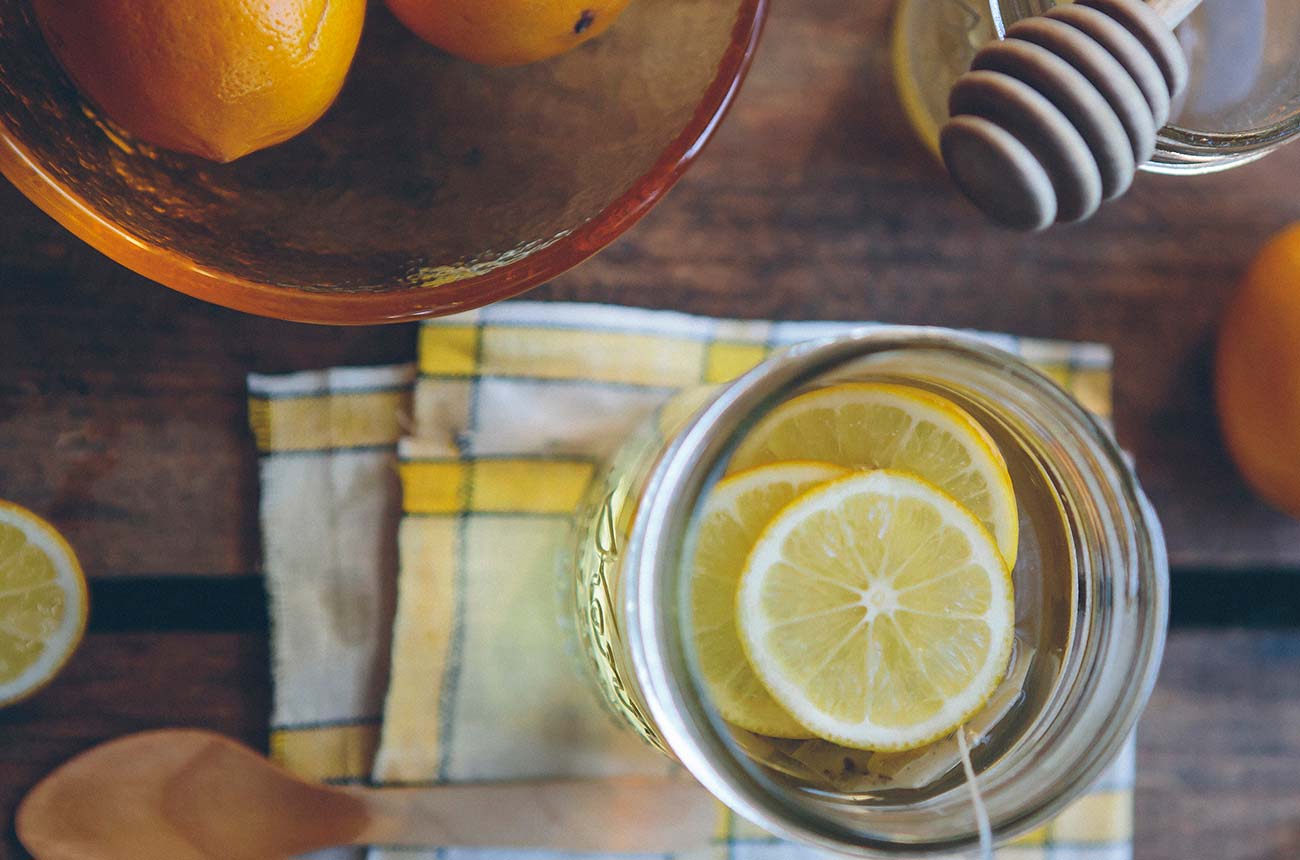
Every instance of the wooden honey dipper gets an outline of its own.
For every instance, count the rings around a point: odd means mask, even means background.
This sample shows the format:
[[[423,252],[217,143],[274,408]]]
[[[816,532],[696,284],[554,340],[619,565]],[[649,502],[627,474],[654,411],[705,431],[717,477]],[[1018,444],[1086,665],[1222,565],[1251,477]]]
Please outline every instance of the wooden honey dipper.
[[[1153,155],[1157,131],[1168,121],[1171,105],[1187,84],[1189,73],[1186,59],[1173,31],[1202,0],[1078,0],[1013,24],[1002,39],[980,50],[950,92],[950,116],[940,133],[941,155],[955,183],[977,207],[1001,224],[1017,230],[1041,230],[1055,222],[1075,222],[1091,216],[1102,202],[1121,195],[1130,186],[1137,167]]]

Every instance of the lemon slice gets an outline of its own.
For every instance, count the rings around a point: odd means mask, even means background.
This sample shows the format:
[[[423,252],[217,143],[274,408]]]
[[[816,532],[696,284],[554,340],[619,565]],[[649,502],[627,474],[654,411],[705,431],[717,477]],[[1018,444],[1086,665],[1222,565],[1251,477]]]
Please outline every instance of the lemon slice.
[[[968,511],[936,487],[908,474],[883,470],[839,479],[808,492],[783,509],[762,534],[747,561],[737,597],[737,623],[743,647],[757,675],[778,703],[818,736],[850,748],[893,751],[917,748],[947,735],[974,715],[991,696],[1006,670],[1014,637],[1014,604],[1010,572],[988,533]]]
[[[0,502],[0,706],[11,704],[36,692],[57,674],[82,638],[87,614],[86,582],[74,553],[54,528],[31,512],[10,503]]]
[[[939,157],[939,129],[949,117],[948,100],[950,89],[960,75],[968,70],[978,48],[997,37],[986,6],[981,13],[978,4],[969,4],[947,0],[899,0],[894,12],[891,52],[894,82],[904,111],[918,136],[935,157]]]
[[[741,645],[735,625],[736,594],[745,560],[764,527],[775,514],[803,492],[815,486],[845,475],[848,471],[830,464],[810,462],[789,462],[754,468],[723,480],[713,490],[701,507],[690,585],[690,599],[695,642],[704,680],[721,715],[732,724],[759,734],[787,738],[809,738],[815,736],[775,702],[752,671]]]
[[[1017,553],[1019,526],[1015,494],[1005,462],[993,439],[970,415],[949,400],[917,388],[894,384],[848,383],[807,392],[779,405],[744,439],[728,467],[736,471],[765,463],[798,458],[825,461],[848,467],[893,469],[914,474],[938,486],[975,515],[994,537],[1008,567],[1014,567]]]

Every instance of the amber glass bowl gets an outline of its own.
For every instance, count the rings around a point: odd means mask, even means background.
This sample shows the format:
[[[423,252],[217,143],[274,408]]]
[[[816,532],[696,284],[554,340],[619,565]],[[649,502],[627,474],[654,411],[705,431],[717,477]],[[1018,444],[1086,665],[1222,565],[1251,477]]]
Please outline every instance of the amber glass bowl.
[[[445,314],[497,301],[544,282],[602,249],[654,205],[694,159],[733,98],[756,47],[767,0],[633,0],[619,21],[603,36],[551,61],[506,70],[477,66],[447,56],[407,32],[377,0],[372,0],[358,54],[340,98],[320,122],[288,142],[223,166],[136,143],[84,104],[46,47],[26,0],[0,0],[0,170],[33,201],[78,236],[120,263],[171,288],[221,305],[268,316],[322,323],[377,323]]]

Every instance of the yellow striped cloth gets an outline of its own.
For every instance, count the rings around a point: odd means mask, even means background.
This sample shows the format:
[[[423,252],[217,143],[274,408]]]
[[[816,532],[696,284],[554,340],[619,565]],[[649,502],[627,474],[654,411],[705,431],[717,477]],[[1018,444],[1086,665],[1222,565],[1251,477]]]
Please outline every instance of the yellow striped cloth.
[[[272,610],[275,687],[272,751],[290,769],[316,779],[394,784],[665,771],[668,761],[609,720],[587,688],[564,630],[560,554],[566,549],[571,517],[598,465],[672,394],[685,387],[726,381],[753,366],[776,347],[857,327],[838,323],[735,321],[593,305],[509,302],[421,326],[416,368],[334,369],[315,373],[250,377],[250,417],[260,452],[265,569]],[[1050,825],[998,851],[1001,860],[1131,860],[1133,761],[1132,744],[1092,791]],[[1106,347],[988,336],[989,340],[1032,361],[1103,418],[1110,414],[1110,354]],[[728,814],[700,860],[802,860],[813,852],[779,841]],[[440,860],[497,860],[541,853],[450,848],[426,853]],[[372,859],[425,857],[420,851],[371,848]]]

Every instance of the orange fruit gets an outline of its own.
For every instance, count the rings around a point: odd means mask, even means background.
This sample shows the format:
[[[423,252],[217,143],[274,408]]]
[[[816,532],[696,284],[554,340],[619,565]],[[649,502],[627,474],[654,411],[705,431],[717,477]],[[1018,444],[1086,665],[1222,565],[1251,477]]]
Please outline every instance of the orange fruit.
[[[1219,331],[1215,377],[1218,414],[1228,448],[1241,473],[1263,498],[1292,516],[1300,517],[1300,399],[1300,222],[1276,235],[1257,256],[1227,308]]]
[[[386,0],[388,7],[410,29],[425,40],[447,52],[470,61],[497,66],[519,65],[545,59],[565,52],[600,34],[611,25],[627,4],[628,0]]]
[[[110,119],[140,139],[159,146],[225,162],[293,137],[321,116],[337,96],[357,46],[365,13],[364,0],[34,0],[35,15],[50,47],[82,94]]]

